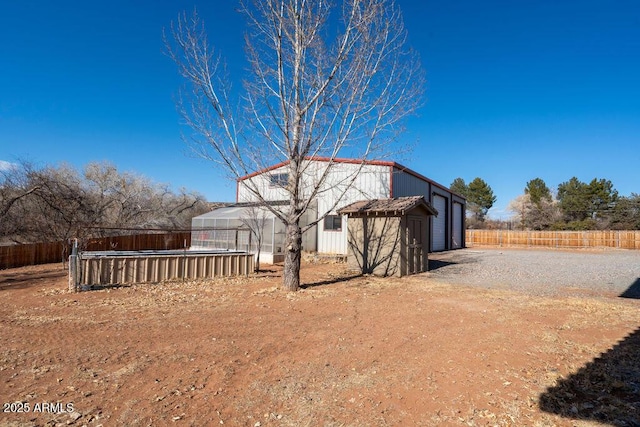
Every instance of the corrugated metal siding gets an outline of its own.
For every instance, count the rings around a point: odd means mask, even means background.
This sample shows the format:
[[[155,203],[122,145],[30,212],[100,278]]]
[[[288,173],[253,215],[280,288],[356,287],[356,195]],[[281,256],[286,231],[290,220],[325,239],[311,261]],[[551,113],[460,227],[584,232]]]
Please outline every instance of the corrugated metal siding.
[[[336,231],[332,230],[324,231],[324,223],[322,220],[318,225],[318,252],[322,253],[339,254],[346,254],[348,249],[347,240],[347,216],[342,216],[342,231]]]
[[[394,170],[392,178],[393,182],[393,187],[392,191],[393,197],[398,197],[415,196],[420,195],[425,196],[425,200],[429,201],[430,185],[431,184],[413,175],[396,169]]]
[[[365,165],[349,190],[344,195],[338,206],[334,207],[335,200],[339,197],[350,177],[360,166],[356,164],[341,163],[334,166],[330,178],[326,183],[326,190],[318,196],[318,215],[335,214],[336,210],[351,203],[364,199],[387,198],[390,194],[390,170],[389,166]],[[343,216],[343,226],[342,231],[325,231],[323,221],[318,224],[317,250],[321,253],[347,254],[348,250],[347,241],[347,219]]]
[[[190,279],[211,278],[223,276],[233,276],[250,274],[254,268],[254,257],[250,254],[213,254],[205,255],[200,254],[196,255],[173,255],[169,256],[153,255],[132,257],[122,256],[113,256],[98,258],[81,259],[82,285],[102,285],[159,282],[178,279]]]
[[[317,237],[318,233],[317,231],[319,226],[315,225],[310,229],[303,233],[302,242],[304,252],[305,251],[317,251]],[[301,219],[301,225],[307,225],[316,220],[317,218],[317,203],[313,203],[307,211],[303,215]]]
[[[441,251],[446,250],[446,238],[447,234],[446,231],[447,199],[439,195],[433,195],[433,206],[438,212],[438,217],[432,217],[432,251]]]
[[[446,242],[451,240],[453,230],[445,228],[449,224],[455,224],[452,220],[453,208],[450,202],[458,200],[464,204],[464,200],[450,193],[445,187],[426,178],[417,176],[397,167],[386,165],[365,165],[356,179],[351,189],[346,192],[338,206],[333,206],[334,201],[340,196],[345,185],[350,182],[349,177],[360,168],[360,164],[344,163],[333,164],[329,180],[325,184],[324,188],[319,192],[317,210],[319,216],[323,216],[327,213],[334,214],[337,209],[359,200],[420,195],[433,204],[436,192],[445,197],[445,204],[440,216],[432,221],[432,236],[436,234],[433,226],[438,220],[444,223],[442,234],[438,239],[444,239],[444,248],[437,250],[444,250],[449,246]],[[321,222],[317,227],[317,251],[323,253],[347,254],[347,239],[346,220],[344,220],[342,232],[330,231],[325,231]],[[256,182],[264,192],[266,200],[285,200],[289,197],[282,189],[269,187],[269,175],[288,171],[287,166],[269,171],[266,176],[254,176],[250,180],[262,180]],[[327,162],[314,162],[308,169],[308,175],[307,182],[315,183],[327,166]],[[247,201],[253,199],[247,189],[240,182],[238,190],[238,201]],[[464,205],[461,213],[464,217]]]
[[[354,173],[358,171],[359,165],[351,164],[336,164],[333,168],[324,188],[318,198],[318,210],[320,214],[328,211],[335,212],[336,209],[359,200],[374,198],[385,198],[390,196],[390,178],[389,167],[372,165],[365,165],[357,176],[350,189],[346,191],[340,202],[336,208],[332,210],[332,206],[344,191],[345,187],[349,184]]]
[[[288,172],[288,167],[285,166],[261,175],[254,176],[243,181],[238,182],[237,195],[237,202],[250,202],[258,200],[247,187],[249,185],[257,187],[258,191],[262,194],[265,200],[279,201],[288,199],[288,195],[286,191],[279,187],[271,185],[271,175],[279,174]]]
[[[453,210],[452,233],[453,238],[452,241],[452,249],[457,249],[463,247],[464,220],[463,222],[463,205],[454,201],[453,206]]]
[[[401,197],[417,195],[423,195],[439,212],[438,217],[433,217],[432,222],[432,251],[441,251],[450,248],[459,248],[464,246],[464,228],[465,200],[449,191],[442,185],[395,168],[393,175],[393,197]],[[454,219],[453,215],[459,215],[461,219]]]

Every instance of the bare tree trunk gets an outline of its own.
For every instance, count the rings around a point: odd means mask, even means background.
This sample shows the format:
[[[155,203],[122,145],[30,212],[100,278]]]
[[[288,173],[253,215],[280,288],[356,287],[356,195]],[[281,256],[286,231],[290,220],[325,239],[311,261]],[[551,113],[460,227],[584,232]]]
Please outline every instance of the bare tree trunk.
[[[178,107],[183,120],[194,132],[187,140],[201,156],[216,163],[233,178],[238,180],[246,201],[256,202],[287,226],[283,289],[295,291],[300,285],[301,237],[300,220],[320,194],[329,194],[334,203],[304,226],[305,231],[336,209],[359,175],[361,169],[344,175],[334,160],[346,155],[362,161],[361,168],[369,159],[385,158],[397,148],[396,137],[404,128],[403,121],[421,105],[424,88],[424,75],[418,55],[405,45],[407,37],[400,10],[392,0],[343,0],[334,2],[317,0],[242,0],[240,10],[246,14],[249,31],[246,38],[246,51],[251,73],[244,86],[246,93],[236,94],[227,78],[222,61],[208,42],[202,22],[195,11],[192,18],[183,13],[171,27],[170,37],[164,37],[167,54],[176,62],[179,72],[187,81],[187,91],[182,93]],[[252,174],[271,166],[273,159],[289,165],[287,183],[276,179],[267,187],[261,184],[264,177],[271,181],[275,175],[259,177]],[[327,158],[326,167],[316,169],[308,163],[315,158]],[[292,200],[290,205],[270,205],[271,200]]]
[[[287,225],[286,236],[286,252],[284,266],[283,289],[287,291],[298,291],[300,284],[301,252],[302,250],[302,233],[298,220],[296,223]]]

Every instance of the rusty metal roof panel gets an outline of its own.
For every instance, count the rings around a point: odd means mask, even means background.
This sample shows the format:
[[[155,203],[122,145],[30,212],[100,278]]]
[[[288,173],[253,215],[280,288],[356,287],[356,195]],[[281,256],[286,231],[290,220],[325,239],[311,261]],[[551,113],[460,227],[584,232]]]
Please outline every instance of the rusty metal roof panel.
[[[338,210],[338,214],[354,216],[366,215],[395,216],[400,216],[416,208],[421,207],[425,209],[430,215],[438,215],[437,211],[427,202],[425,201],[423,196],[411,196],[405,197],[379,199],[363,200],[352,203]]]

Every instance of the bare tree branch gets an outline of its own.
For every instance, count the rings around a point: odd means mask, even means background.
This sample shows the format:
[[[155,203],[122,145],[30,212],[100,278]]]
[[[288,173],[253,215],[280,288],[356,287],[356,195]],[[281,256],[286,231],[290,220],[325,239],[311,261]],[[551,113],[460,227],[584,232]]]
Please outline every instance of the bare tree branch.
[[[92,163],[86,166],[82,173],[67,165],[37,169],[27,163],[21,163],[17,168],[0,173],[0,240],[23,243],[67,240],[72,237],[85,238],[117,233],[119,229],[185,229],[190,227],[191,218],[207,211],[207,207],[202,196],[182,190],[175,194],[168,186],[154,183],[143,177],[118,171],[114,166],[107,163]]]
[[[189,139],[201,155],[221,166],[228,175],[236,180],[281,162],[289,180],[280,187],[284,198],[290,201],[286,207],[267,203],[262,179],[245,179],[240,181],[252,198],[274,214],[287,228],[284,288],[294,290],[298,289],[301,243],[301,233],[314,225],[338,205],[370,159],[386,157],[393,152],[392,144],[403,129],[403,120],[421,105],[424,88],[424,73],[416,53],[405,47],[407,36],[399,8],[390,0],[344,0],[337,12],[332,2],[324,0],[242,0],[241,11],[247,18],[249,32],[245,38],[246,54],[251,71],[244,81],[244,91],[236,102],[244,107],[236,111],[230,108],[231,87],[205,35],[202,22],[195,12],[190,18],[183,13],[171,27],[170,37],[164,37],[168,56],[175,61],[189,89],[182,94],[178,109],[185,123],[193,132]],[[332,189],[335,202],[310,225],[300,228],[300,219],[312,206],[317,195],[327,191],[338,157],[357,159],[360,165]],[[312,158],[326,159],[321,170],[312,165]],[[242,131],[236,128],[236,123],[243,123]]]

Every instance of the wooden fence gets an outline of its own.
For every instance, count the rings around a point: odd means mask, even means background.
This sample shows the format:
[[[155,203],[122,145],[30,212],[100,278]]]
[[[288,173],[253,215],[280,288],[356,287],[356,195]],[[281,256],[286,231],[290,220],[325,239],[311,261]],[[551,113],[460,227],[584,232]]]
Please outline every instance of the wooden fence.
[[[509,247],[537,247],[560,248],[601,248],[640,249],[640,231],[620,231],[616,230],[600,231],[522,231],[500,230],[466,230],[466,247],[488,246]]]
[[[81,244],[83,250],[92,251],[121,250],[151,250],[182,249],[191,245],[191,232],[185,232],[173,233],[140,234],[123,236],[115,236],[89,239]],[[12,268],[30,265],[34,265],[58,262],[62,262],[67,259],[70,253],[70,243],[64,242],[51,242],[22,245],[0,246],[0,269]]]
[[[176,232],[178,233],[141,234],[88,239],[86,243],[81,249],[85,251],[95,251],[116,250],[120,251],[137,250],[159,250],[182,249],[190,247],[191,243],[191,232]]]

